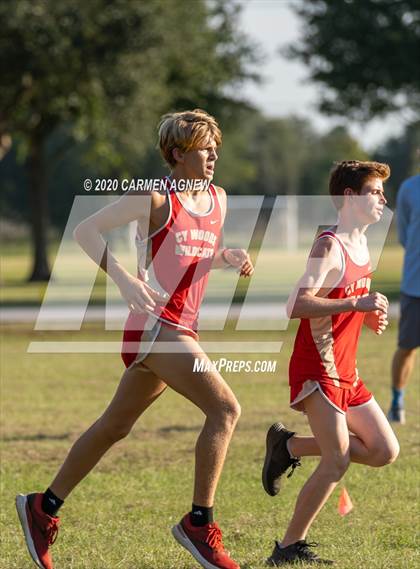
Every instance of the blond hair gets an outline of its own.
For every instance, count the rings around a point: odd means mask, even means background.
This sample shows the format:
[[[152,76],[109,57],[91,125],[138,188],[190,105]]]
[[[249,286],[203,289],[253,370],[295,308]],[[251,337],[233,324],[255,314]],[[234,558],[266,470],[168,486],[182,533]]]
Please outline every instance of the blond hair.
[[[222,135],[217,122],[213,117],[203,110],[199,109],[194,110],[181,112],[169,113],[162,116],[158,128],[159,137],[158,144],[162,155],[166,162],[172,167],[176,165],[176,161],[173,155],[173,150],[178,147],[183,153],[196,148],[206,142],[209,136],[213,139],[218,147],[222,141]]]

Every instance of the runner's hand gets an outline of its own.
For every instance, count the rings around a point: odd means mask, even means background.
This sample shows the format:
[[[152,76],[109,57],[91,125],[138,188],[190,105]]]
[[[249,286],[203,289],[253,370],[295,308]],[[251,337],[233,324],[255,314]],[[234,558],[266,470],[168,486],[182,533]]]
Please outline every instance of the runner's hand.
[[[241,276],[249,277],[254,273],[254,268],[251,260],[249,255],[246,250],[242,249],[225,249],[223,255],[224,259],[233,267],[237,268]]]
[[[122,283],[119,287],[121,295],[127,303],[128,306],[131,311],[136,313],[153,312],[157,302],[162,303],[166,303],[169,297],[166,293],[163,295],[151,287],[146,283],[130,275]]]
[[[378,311],[366,313],[364,323],[378,335],[381,335],[385,330],[388,325],[388,318],[386,313],[383,313],[378,310]]]
[[[379,311],[384,314],[387,314],[389,303],[387,297],[380,293],[376,292],[357,299],[355,306],[355,311],[366,312],[372,312]]]

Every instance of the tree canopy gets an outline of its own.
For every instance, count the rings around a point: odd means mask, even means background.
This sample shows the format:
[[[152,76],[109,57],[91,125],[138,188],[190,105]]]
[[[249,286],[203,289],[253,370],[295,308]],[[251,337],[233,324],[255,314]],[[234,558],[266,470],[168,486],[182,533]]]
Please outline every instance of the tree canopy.
[[[228,118],[239,104],[238,97],[227,95],[227,89],[237,88],[244,80],[256,76],[252,71],[256,51],[237,28],[237,5],[232,1],[219,0],[183,2],[175,0],[151,0],[147,2],[94,0],[19,0],[0,2],[1,35],[0,40],[0,144],[3,153],[9,139],[13,140],[27,171],[33,234],[34,264],[31,280],[44,280],[50,276],[46,254],[46,230],[48,223],[47,192],[48,178],[57,158],[73,143],[87,141],[84,157],[104,175],[117,172],[134,173],[139,160],[149,147],[155,135],[155,126],[159,115],[170,110],[201,106]],[[47,143],[59,132],[62,143],[53,154],[48,153]]]
[[[311,79],[323,86],[319,108],[327,114],[345,115],[362,120],[409,108],[415,111],[420,109],[420,69],[417,56],[420,52],[420,5],[418,0],[297,0],[291,5],[302,21],[302,38],[289,48],[289,53],[309,66]]]
[[[420,120],[417,120],[407,126],[401,136],[389,138],[376,152],[374,156],[376,160],[385,162],[389,164],[391,168],[391,177],[387,185],[391,190],[394,198],[400,185],[408,177],[419,173],[420,157]]]
[[[50,135],[57,127],[67,124],[69,135],[79,140],[89,139],[95,143],[96,158],[104,156],[108,165],[114,161],[121,162],[128,148],[134,148],[137,158],[147,144],[147,136],[154,127],[158,114],[169,109],[195,105],[217,106],[229,101],[224,89],[252,76],[250,69],[254,59],[253,49],[235,27],[235,6],[230,2],[196,0],[192,2],[178,2],[174,0],[154,0],[147,2],[84,0],[19,0],[0,3],[2,30],[0,41],[0,129],[14,136],[21,134],[19,141],[23,144],[29,133],[36,132],[41,137]]]

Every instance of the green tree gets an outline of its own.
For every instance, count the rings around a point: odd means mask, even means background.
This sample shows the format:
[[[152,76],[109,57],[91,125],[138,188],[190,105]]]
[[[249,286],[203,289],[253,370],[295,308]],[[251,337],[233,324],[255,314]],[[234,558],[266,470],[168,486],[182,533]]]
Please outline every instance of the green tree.
[[[255,131],[258,125],[263,119],[261,114],[257,110],[243,108],[238,110],[235,116],[235,120],[231,120],[227,123],[223,125],[223,140],[221,148],[218,151],[219,158],[217,164],[215,176],[215,183],[223,186],[229,194],[252,194],[257,192],[254,186],[257,176],[257,165],[254,159],[253,152]]]
[[[352,136],[348,132],[346,128],[342,126],[337,126],[318,138],[305,164],[304,173],[301,180],[300,192],[302,195],[319,194],[325,194],[328,190],[328,185],[329,175],[334,163],[344,160],[370,160],[369,156]]]
[[[404,180],[409,177],[418,173],[420,168],[420,121],[418,120],[408,125],[402,135],[398,137],[392,137],[385,142],[382,146],[377,149],[374,155],[375,160],[388,163],[391,168],[391,176],[387,186],[391,191],[392,201],[395,201],[395,197],[399,187]]]
[[[305,163],[314,139],[314,134],[307,120],[294,117],[290,117],[282,119],[267,119],[259,125],[256,132],[254,154],[258,169],[255,185],[259,192],[267,195],[288,194],[299,194],[299,187]]]
[[[231,194],[255,194],[275,196],[281,194],[293,194],[310,195],[323,194],[327,192],[329,174],[334,162],[349,159],[367,160],[371,158],[350,134],[344,126],[337,126],[324,134],[318,134],[308,120],[296,117],[276,118],[268,118],[255,111],[246,111],[241,114],[241,126],[225,132],[223,145],[220,150],[220,158],[217,165],[216,176]]]
[[[146,2],[127,2],[123,0],[60,0],[3,0],[0,4],[2,31],[0,38],[0,139],[11,135],[27,171],[34,253],[31,280],[46,280],[50,274],[46,250],[48,221],[47,198],[48,175],[64,151],[76,142],[87,141],[87,157],[103,174],[129,172],[151,143],[157,118],[162,112],[180,107],[203,106],[214,112],[223,108],[225,113],[232,113],[235,107],[235,98],[226,96],[226,88],[238,86],[243,80],[255,76],[249,71],[254,60],[253,48],[235,27],[237,8],[233,2],[220,0],[204,1],[150,0]],[[66,133],[61,147],[48,152],[47,143],[58,130]]]
[[[266,117],[256,110],[243,109],[239,116],[239,124],[235,124],[224,132],[224,139],[220,152],[220,158],[217,166],[216,175],[226,187],[230,193],[239,194],[257,194],[271,196],[282,194],[293,194],[298,193],[304,166],[316,136],[307,120],[295,117],[277,118]]]
[[[328,114],[349,115],[362,120],[409,108],[415,111],[420,108],[420,68],[415,54],[420,52],[420,6],[418,0],[297,0],[291,5],[302,20],[303,27],[301,40],[290,48],[289,53],[309,66],[311,78],[325,87],[320,100],[320,109]]]

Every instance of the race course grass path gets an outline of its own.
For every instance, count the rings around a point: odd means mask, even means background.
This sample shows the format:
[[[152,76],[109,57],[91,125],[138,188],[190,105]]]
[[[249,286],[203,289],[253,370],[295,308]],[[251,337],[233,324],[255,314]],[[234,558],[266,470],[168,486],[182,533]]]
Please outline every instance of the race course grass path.
[[[56,569],[193,569],[198,565],[172,538],[170,529],[191,506],[194,446],[203,421],[203,414],[174,392],[167,390],[139,421],[131,434],[112,449],[98,466],[67,500],[61,512],[62,528],[53,550]],[[63,332],[37,333],[22,326],[5,326],[2,331],[1,349],[2,373],[1,396],[1,569],[24,569],[34,567],[26,550],[14,506],[14,494],[45,490],[74,440],[99,416],[112,395],[124,368],[116,354],[27,354],[26,349],[31,339],[99,340],[106,334],[89,325],[81,332]],[[215,515],[223,530],[225,545],[243,569],[262,568],[275,540],[281,538],[299,490],[316,464],[316,459],[306,459],[291,479],[287,479],[279,496],[270,499],[264,492],[260,482],[266,430],[272,422],[279,420],[300,433],[309,433],[305,417],[288,409],[287,366],[296,327],[292,324],[288,332],[259,332],[258,339],[285,341],[281,355],[252,355],[252,359],[277,359],[277,373],[225,374],[240,402],[243,413],[231,445],[217,495]],[[396,463],[381,469],[352,465],[344,480],[355,507],[348,516],[341,518],[337,512],[339,489],[335,492],[310,531],[309,540],[320,543],[319,554],[335,560],[339,569],[410,569],[420,566],[416,535],[419,525],[418,508],[419,468],[419,395],[420,379],[418,365],[407,394],[407,425],[395,429],[401,444],[401,453]],[[390,362],[396,343],[396,328],[394,324],[383,337],[376,337],[368,331],[363,332],[358,360],[358,370],[384,409],[389,405]],[[118,340],[119,333],[109,332],[105,339]],[[232,330],[224,335],[225,340],[236,339]],[[231,357],[249,359],[246,354]]]

